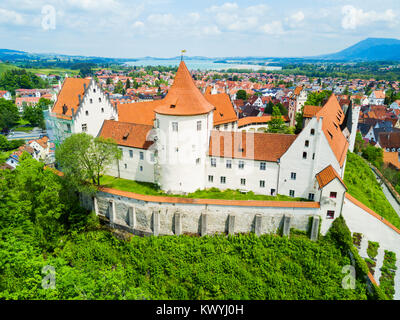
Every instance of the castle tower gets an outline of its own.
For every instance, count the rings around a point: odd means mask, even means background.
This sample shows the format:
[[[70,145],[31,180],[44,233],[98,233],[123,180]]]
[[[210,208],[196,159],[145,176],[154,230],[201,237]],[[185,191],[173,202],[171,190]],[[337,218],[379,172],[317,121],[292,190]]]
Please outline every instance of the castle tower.
[[[156,174],[159,178],[158,183],[163,191],[167,191],[180,193],[187,192],[192,192],[196,190],[205,188],[206,170],[206,159],[208,152],[210,136],[213,125],[213,113],[214,107],[206,100],[201,92],[195,85],[185,63],[181,60],[174,82],[163,101],[163,103],[155,108],[155,127],[157,131],[157,140],[156,144],[157,156],[157,163]]]

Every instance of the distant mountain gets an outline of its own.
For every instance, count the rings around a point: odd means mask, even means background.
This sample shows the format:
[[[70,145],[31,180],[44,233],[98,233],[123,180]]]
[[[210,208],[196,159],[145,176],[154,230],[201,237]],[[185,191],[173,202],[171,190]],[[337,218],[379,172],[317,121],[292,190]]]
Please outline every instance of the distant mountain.
[[[336,53],[314,57],[325,60],[341,60],[372,61],[395,60],[400,60],[400,40],[396,39],[382,38],[368,38],[348,48]]]

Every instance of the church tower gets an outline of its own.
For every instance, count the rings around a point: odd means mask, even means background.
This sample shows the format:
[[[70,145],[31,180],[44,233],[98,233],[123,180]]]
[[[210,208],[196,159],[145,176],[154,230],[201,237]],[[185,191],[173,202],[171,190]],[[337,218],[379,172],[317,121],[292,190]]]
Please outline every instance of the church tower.
[[[205,188],[206,180],[206,162],[209,146],[210,134],[213,127],[213,114],[214,106],[210,104],[196,86],[185,63],[181,61],[173,84],[160,105],[155,108],[155,126],[157,134],[156,149],[156,166],[155,173],[158,178],[158,184],[162,190],[176,193],[191,192]]]

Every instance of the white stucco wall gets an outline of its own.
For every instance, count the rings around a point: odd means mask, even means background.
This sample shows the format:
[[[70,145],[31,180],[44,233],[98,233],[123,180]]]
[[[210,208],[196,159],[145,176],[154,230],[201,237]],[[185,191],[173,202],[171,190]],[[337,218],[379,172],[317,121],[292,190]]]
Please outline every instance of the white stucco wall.
[[[98,135],[103,124],[104,120],[108,120],[113,119],[118,121],[118,114],[115,107],[113,107],[104,93],[93,79],[88,86],[86,92],[83,96],[81,105],[78,110],[74,110],[75,114],[73,125],[73,133],[81,133],[83,124],[87,124],[87,129],[86,133],[90,134],[95,137]]]
[[[206,157],[209,147],[210,133],[213,126],[213,115],[211,111],[209,114],[198,115],[194,116],[173,116],[156,114],[156,123],[158,123],[156,149],[157,147],[157,170],[158,182],[160,186],[164,191],[179,192],[192,192],[198,189],[204,189],[206,178]],[[173,131],[172,123],[178,123],[178,131]],[[197,124],[199,120],[201,123],[201,130],[197,130]]]

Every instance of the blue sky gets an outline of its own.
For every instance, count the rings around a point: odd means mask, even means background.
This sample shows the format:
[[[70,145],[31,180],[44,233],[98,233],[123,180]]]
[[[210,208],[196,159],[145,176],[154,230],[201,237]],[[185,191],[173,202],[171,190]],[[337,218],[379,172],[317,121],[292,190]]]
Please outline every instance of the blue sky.
[[[178,55],[181,49],[186,49],[189,56],[197,55],[214,57],[229,56],[279,56],[283,57],[306,56],[336,52],[368,37],[400,38],[400,0],[321,0],[239,1],[132,0],[0,0],[0,47],[33,52],[49,52],[110,57],[139,57],[146,56],[169,57]]]

